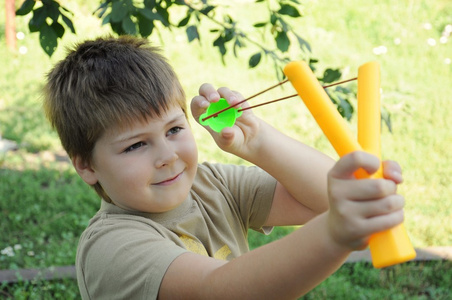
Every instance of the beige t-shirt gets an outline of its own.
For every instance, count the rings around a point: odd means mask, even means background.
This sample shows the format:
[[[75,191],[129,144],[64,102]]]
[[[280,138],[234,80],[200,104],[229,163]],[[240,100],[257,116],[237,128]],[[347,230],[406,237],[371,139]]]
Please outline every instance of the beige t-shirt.
[[[270,228],[262,228],[269,214],[276,184],[275,179],[257,167],[210,164],[205,163],[199,166],[190,194],[180,206],[168,213],[152,214],[126,211],[112,204],[102,201],[101,208],[82,235],[78,246],[76,263],[78,284],[83,299],[156,299],[162,279],[168,267],[177,256],[188,251],[224,260],[229,260],[248,251],[247,232],[249,227],[267,233]]]

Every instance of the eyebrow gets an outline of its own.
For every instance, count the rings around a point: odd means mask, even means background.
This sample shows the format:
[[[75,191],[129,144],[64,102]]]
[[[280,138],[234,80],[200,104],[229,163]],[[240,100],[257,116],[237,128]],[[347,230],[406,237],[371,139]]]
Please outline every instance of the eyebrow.
[[[124,143],[130,140],[132,140],[141,136],[145,134],[145,132],[141,131],[133,135],[129,136],[126,133],[124,137],[119,136],[119,138],[111,142],[111,144],[117,144]],[[165,126],[167,126],[177,122],[182,119],[185,119],[186,117],[184,111],[173,116],[169,121],[165,123]]]

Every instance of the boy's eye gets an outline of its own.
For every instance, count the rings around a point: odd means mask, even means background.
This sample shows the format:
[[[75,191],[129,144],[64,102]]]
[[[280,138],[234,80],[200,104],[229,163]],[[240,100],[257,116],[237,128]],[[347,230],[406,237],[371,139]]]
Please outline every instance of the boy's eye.
[[[145,144],[143,142],[139,142],[137,143],[136,143],[132,145],[127,148],[126,148],[124,152],[127,153],[131,151],[133,151],[139,148]]]
[[[177,126],[172,128],[168,131],[168,135],[171,135],[176,134],[182,130],[184,128],[180,127],[177,127]]]

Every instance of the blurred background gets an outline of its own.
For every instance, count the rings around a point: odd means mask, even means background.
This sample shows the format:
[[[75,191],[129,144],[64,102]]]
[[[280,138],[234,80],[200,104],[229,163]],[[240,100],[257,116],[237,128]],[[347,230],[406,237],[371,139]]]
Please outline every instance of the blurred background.
[[[452,245],[452,137],[449,114],[452,103],[452,2],[447,0],[297,1],[214,1],[217,7],[209,18],[196,26],[198,38],[187,26],[168,28],[157,22],[149,38],[153,44],[160,46],[177,73],[187,95],[187,103],[196,95],[201,84],[207,82],[239,91],[246,97],[281,81],[280,68],[288,60],[310,60],[318,76],[326,80],[325,70],[337,70],[341,80],[356,77],[359,66],[370,61],[378,61],[381,66],[382,103],[385,121],[382,127],[382,158],[399,161],[403,169],[405,182],[399,187],[406,200],[405,225],[415,248]],[[5,0],[0,0],[0,164],[0,269],[45,268],[52,266],[73,265],[78,237],[99,206],[99,200],[92,190],[83,183],[72,169],[55,133],[48,124],[42,110],[42,89],[46,74],[54,64],[65,56],[65,48],[85,39],[113,33],[109,24],[93,13],[101,4],[96,1],[68,0],[58,2],[68,10],[77,34],[72,33],[67,22],[65,32],[51,56],[43,50],[39,32],[30,32],[31,13],[15,18],[15,48],[9,49],[6,43]],[[336,158],[337,156],[299,97],[254,109],[254,113],[285,133]],[[27,299],[37,290],[50,289],[49,298],[78,298],[74,280],[49,283],[24,283],[13,285],[3,282],[0,296]],[[246,31],[250,39],[268,48],[287,60],[275,62],[270,56],[262,55],[257,63],[249,58],[264,51],[249,41],[234,54],[234,46],[224,43],[226,53],[220,54],[222,43],[214,45],[222,28],[215,20],[232,24]],[[203,128],[191,119],[200,152],[200,160],[244,164],[248,163],[220,151]],[[285,14],[288,27],[297,34],[288,36],[291,46],[284,52],[284,38],[271,30],[279,30],[274,26],[255,26],[261,22],[271,23],[269,11],[281,9],[284,4],[297,9],[298,16],[290,9]],[[345,98],[355,112],[349,116],[350,128],[356,133],[356,82],[344,84]],[[295,93],[289,83],[250,101],[255,104]],[[254,247],[290,232],[294,228],[283,228],[270,238],[252,234],[250,244]],[[169,18],[174,24],[185,18],[186,9],[183,5],[172,8]],[[429,287],[426,298],[449,296],[447,288],[432,291],[433,283],[422,286],[425,291]],[[448,285],[452,284],[451,268],[449,263],[428,272],[449,274]],[[360,278],[348,268],[345,276]],[[21,7],[23,1],[15,1],[15,9]],[[408,279],[415,282],[426,280],[416,277]],[[404,286],[402,296],[411,290]],[[193,6],[198,5],[197,1],[186,1]],[[375,279],[381,283],[381,273]],[[314,298],[323,298],[319,292]]]

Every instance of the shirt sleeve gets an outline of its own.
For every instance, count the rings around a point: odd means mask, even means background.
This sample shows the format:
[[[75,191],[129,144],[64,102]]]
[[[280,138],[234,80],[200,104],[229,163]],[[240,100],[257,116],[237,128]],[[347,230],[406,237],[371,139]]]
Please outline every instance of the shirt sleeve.
[[[222,183],[228,189],[237,205],[246,228],[250,228],[267,234],[271,232],[272,227],[263,227],[270,213],[277,181],[273,177],[263,170],[256,166],[231,165],[209,164],[208,166]]]
[[[100,220],[82,235],[77,254],[77,275],[80,289],[83,299],[157,299],[159,288],[166,271],[174,259],[183,253],[188,251],[172,242],[149,229],[149,224],[111,216]]]

